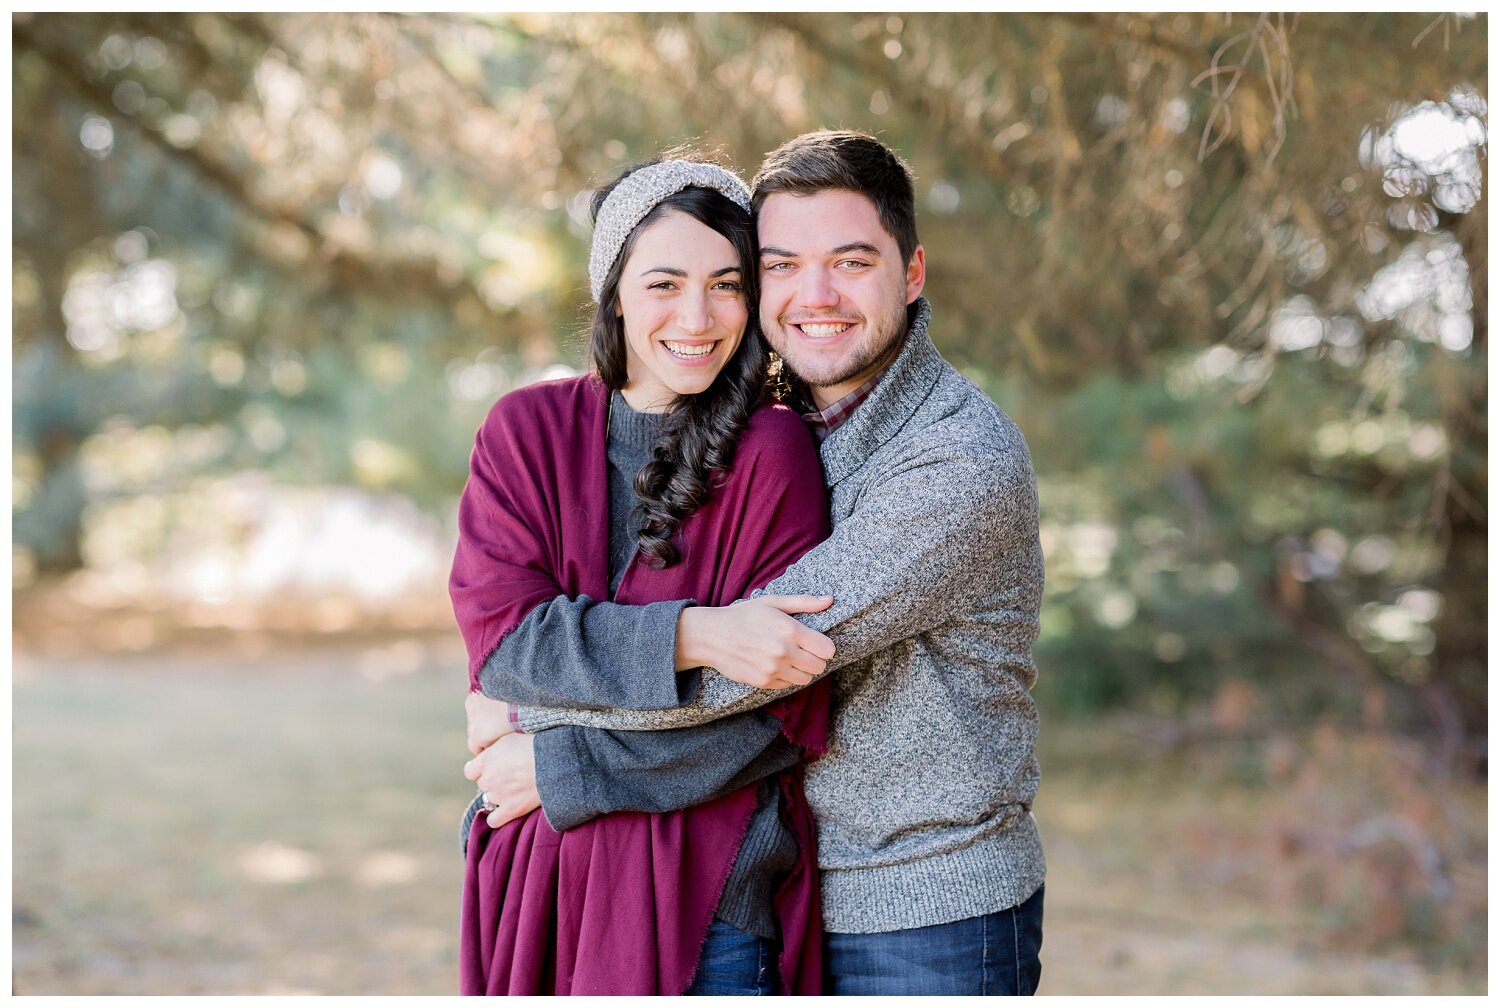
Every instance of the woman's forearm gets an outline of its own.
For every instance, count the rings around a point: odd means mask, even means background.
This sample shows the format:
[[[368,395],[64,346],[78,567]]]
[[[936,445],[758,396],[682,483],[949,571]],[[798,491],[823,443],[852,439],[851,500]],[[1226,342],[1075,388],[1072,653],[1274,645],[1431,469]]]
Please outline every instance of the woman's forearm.
[[[689,604],[688,600],[633,606],[560,596],[533,609],[516,629],[506,635],[485,662],[478,677],[485,696],[521,704],[556,708],[649,710],[671,708],[691,700],[697,689],[696,673],[673,674],[677,615]]]

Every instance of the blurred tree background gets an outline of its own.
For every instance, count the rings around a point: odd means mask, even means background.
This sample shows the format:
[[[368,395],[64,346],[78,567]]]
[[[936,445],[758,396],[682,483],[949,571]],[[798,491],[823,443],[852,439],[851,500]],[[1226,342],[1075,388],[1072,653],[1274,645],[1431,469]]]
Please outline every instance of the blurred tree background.
[[[1171,713],[1236,679],[1272,687],[1285,712],[1316,709],[1385,684],[1407,701],[1405,715],[1460,748],[1486,731],[1485,19],[1453,16],[915,15],[302,16],[143,14],[16,16],[13,26],[14,529],[18,577],[132,559],[135,587],[152,584],[150,558],[228,504],[205,495],[217,476],[253,470],[287,484],[340,484],[403,494],[444,518],[464,476],[471,431],[493,397],[558,363],[578,364],[587,190],[623,166],[685,139],[720,149],[747,174],[784,137],[829,124],[873,130],[908,157],[917,175],[938,342],[1023,423],[1042,479],[1050,590],[1043,644],[1044,690],[1071,712],[1145,702]]]
[[[1423,773],[1482,775],[1487,753],[1487,205],[1486,15],[764,14],[287,15],[182,13],[13,15],[13,556],[18,602],[56,583],[82,584],[105,607],[151,598],[210,627],[235,627],[248,603],[346,592],[372,607],[422,594],[439,620],[449,524],[476,424],[498,394],[581,362],[589,187],[680,141],[716,150],[749,178],[763,154],[791,135],[825,126],[867,129],[901,151],[915,170],[937,345],[1022,425],[1037,463],[1048,574],[1037,687],[1049,718],[1126,711],[1144,739],[1175,746],[1208,731],[1266,738],[1332,719],[1387,726],[1413,741]],[[350,626],[348,612],[321,611],[314,630]]]

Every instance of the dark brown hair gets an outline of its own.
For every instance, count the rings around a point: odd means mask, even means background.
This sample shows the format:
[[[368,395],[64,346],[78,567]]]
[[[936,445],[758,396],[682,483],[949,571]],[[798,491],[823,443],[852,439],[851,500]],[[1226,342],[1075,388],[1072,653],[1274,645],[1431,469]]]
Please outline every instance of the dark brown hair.
[[[909,168],[893,151],[871,135],[858,132],[825,130],[801,135],[786,142],[768,155],[753,179],[753,208],[757,213],[768,196],[781,193],[804,197],[835,188],[859,193],[874,202],[882,226],[896,242],[903,264],[909,263],[918,243],[916,228],[913,177]]]
[[[747,212],[716,190],[691,186],[666,198],[647,214],[626,239],[607,276],[590,325],[589,352],[594,368],[611,392],[623,388],[628,380],[624,320],[615,313],[621,271],[640,232],[672,210],[688,216],[728,239],[736,251],[749,318],[742,341],[708,389],[698,394],[679,396],[663,416],[650,460],[636,476],[637,507],[645,520],[638,537],[639,550],[650,566],[660,569],[680,559],[674,539],[684,520],[707,502],[717,481],[728,474],[739,438],[749,418],[765,397],[768,356],[757,325],[758,265],[754,226]],[[590,212],[594,220],[613,187],[644,164],[632,166],[594,195]]]

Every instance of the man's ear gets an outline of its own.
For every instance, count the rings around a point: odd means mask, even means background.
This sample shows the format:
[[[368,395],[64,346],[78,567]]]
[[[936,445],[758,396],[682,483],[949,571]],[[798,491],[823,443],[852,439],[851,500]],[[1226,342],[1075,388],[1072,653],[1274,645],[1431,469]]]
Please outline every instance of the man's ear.
[[[918,245],[914,250],[906,269],[906,303],[910,304],[920,295],[925,285],[925,254],[922,246]]]

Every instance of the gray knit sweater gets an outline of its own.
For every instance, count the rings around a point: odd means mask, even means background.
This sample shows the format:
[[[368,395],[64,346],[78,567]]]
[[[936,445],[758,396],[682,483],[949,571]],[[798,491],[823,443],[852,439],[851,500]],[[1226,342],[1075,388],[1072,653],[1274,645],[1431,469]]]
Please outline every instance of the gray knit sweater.
[[[837,600],[828,611],[798,618],[831,637],[836,646],[833,736],[828,754],[808,767],[805,789],[818,822],[826,929],[836,932],[871,933],[949,922],[1014,907],[1033,895],[1046,874],[1040,839],[1030,812],[1040,777],[1034,749],[1038,720],[1030,692],[1037,674],[1031,657],[1043,584],[1035,481],[1024,439],[1012,421],[938,354],[926,332],[931,309],[920,299],[904,347],[868,400],[821,444],[821,456],[831,494],[834,533],[765,589],[772,594],[831,594]],[[706,669],[699,695],[690,705],[670,711],[562,711],[524,707],[520,723],[531,731],[563,723],[650,730],[703,722],[765,703],[780,694],[750,689]]]
[[[801,760],[801,751],[784,740],[778,719],[760,709],[676,731],[617,733],[563,726],[537,734],[534,742],[543,811],[553,829],[566,829],[612,810],[663,812],[698,804],[759,780],[756,808],[720,896],[715,916],[741,930],[770,940],[778,937],[773,898],[779,882],[797,861],[797,843],[780,821],[780,791],[769,777]],[[609,681],[610,703],[637,708],[670,707],[694,695],[699,687],[696,672],[684,675],[691,683],[653,682],[637,670],[675,661],[675,627],[684,602],[629,606],[561,596],[536,607],[487,659],[478,676],[485,695],[500,698],[549,696],[573,699],[541,701],[599,704],[598,681]],[[634,477],[649,460],[659,429],[661,415],[634,411],[618,391],[611,394],[607,443],[609,499],[609,588],[615,593],[637,548],[640,519]],[[481,799],[473,799],[460,828],[465,846]],[[633,782],[649,777],[647,791]]]

